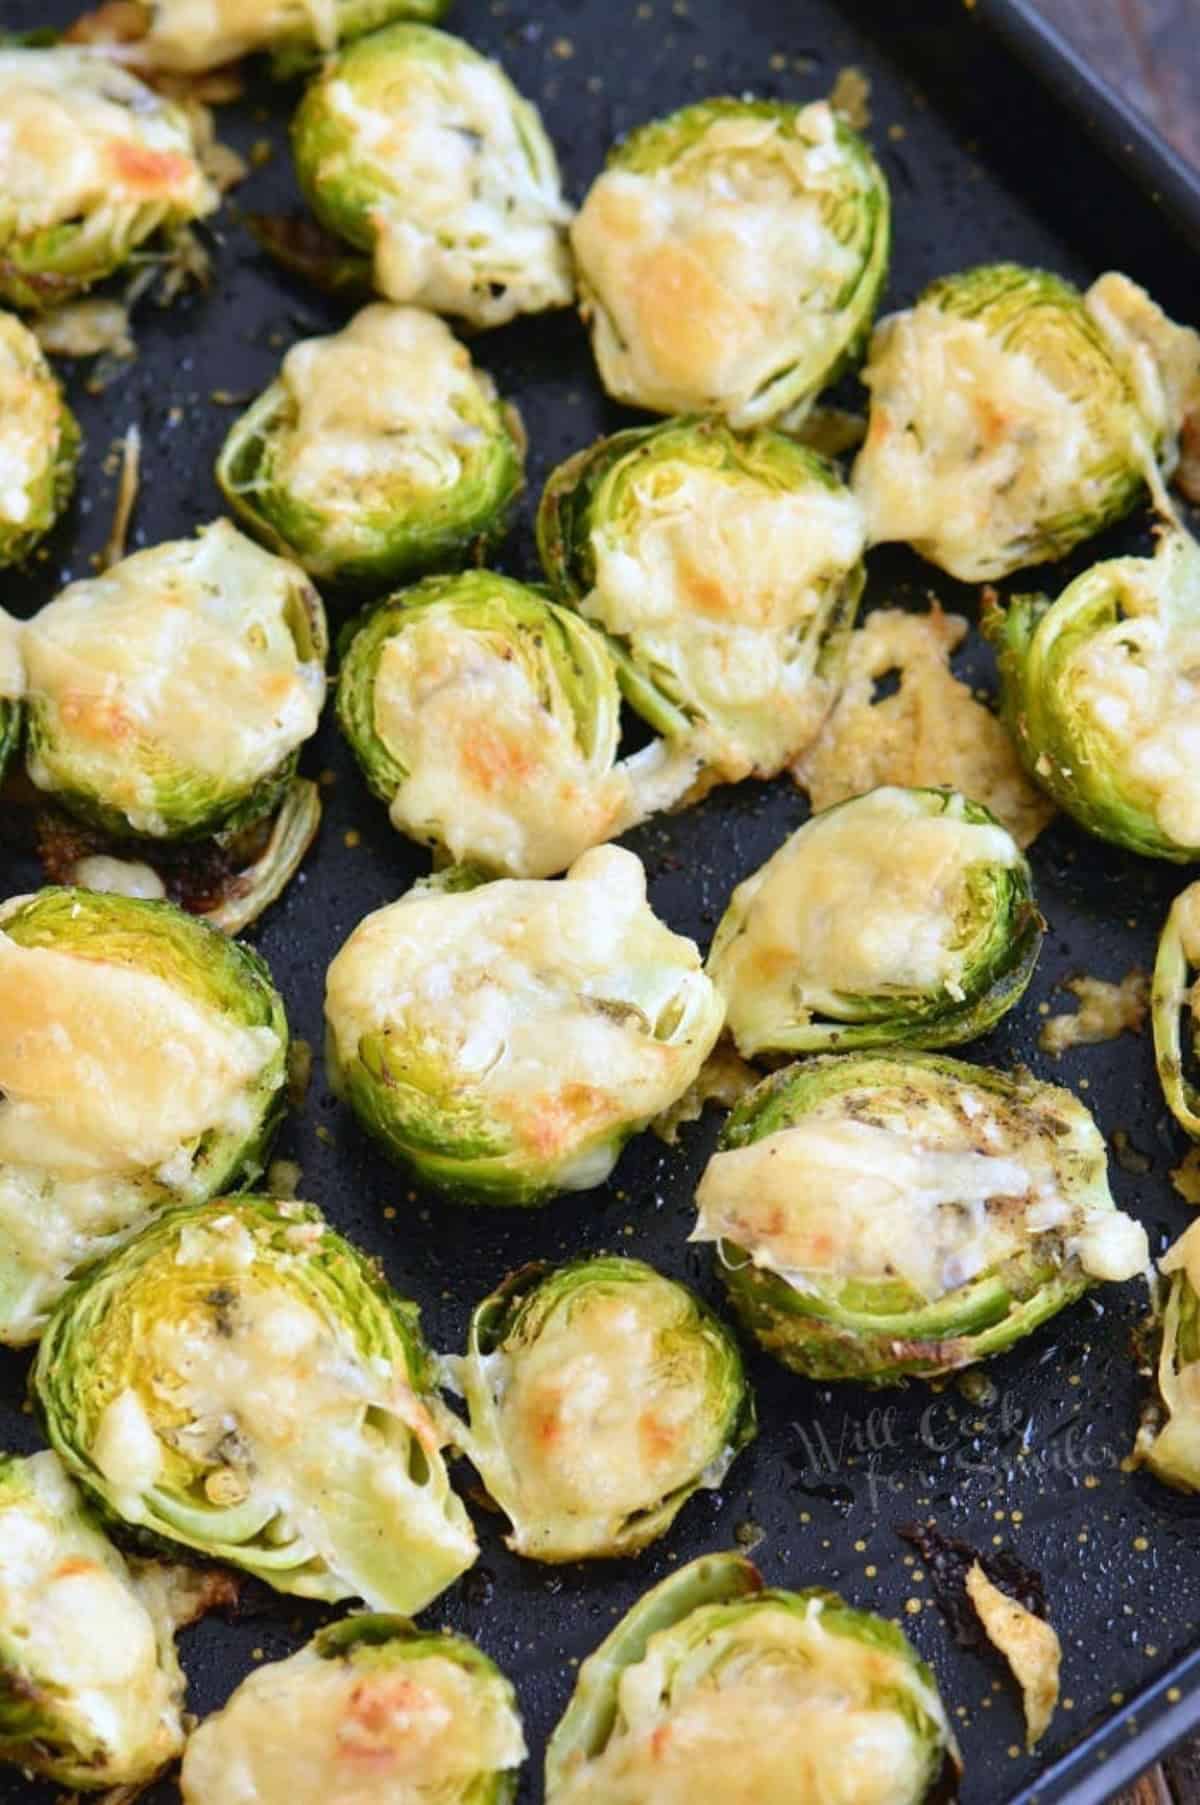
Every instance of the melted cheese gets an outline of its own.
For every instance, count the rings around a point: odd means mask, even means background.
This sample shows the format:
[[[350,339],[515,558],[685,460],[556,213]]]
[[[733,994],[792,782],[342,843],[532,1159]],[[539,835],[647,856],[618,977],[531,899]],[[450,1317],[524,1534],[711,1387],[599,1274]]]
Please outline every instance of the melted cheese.
[[[649,173],[610,167],[592,186],[571,234],[581,274],[594,300],[593,325],[596,356],[605,387],[617,398],[667,414],[717,411],[742,428],[773,417],[768,385],[791,365],[828,367],[830,341],[840,336],[844,291],[859,273],[859,253],[840,242],[821,214],[831,195],[846,186],[847,173],[830,108],[822,101],[805,107],[792,121],[747,117],[720,118],[670,163]]]
[[[102,576],[72,584],[25,628],[24,643],[29,697],[49,726],[30,756],[30,776],[43,789],[55,789],[62,765],[80,761],[88,779],[139,833],[169,835],[171,789],[190,778],[249,791],[316,730],[326,679],[320,663],[301,660],[288,620],[303,580],[295,566],[260,549],[222,520],[190,540],[172,542],[129,557]]]
[[[44,515],[47,505],[47,488],[58,453],[63,413],[62,399],[35,338],[14,316],[0,312],[0,528],[22,529],[29,526],[36,507]],[[5,694],[4,658],[0,651],[0,696]]]
[[[25,679],[22,643],[23,625],[15,620],[0,606],[0,700],[21,700],[25,689]]]
[[[398,53],[389,67],[385,106],[362,100],[354,89],[352,51],[341,75],[324,83],[323,96],[334,126],[348,134],[347,159],[358,179],[379,187],[379,199],[370,216],[375,230],[375,285],[385,297],[463,316],[481,327],[502,324],[520,313],[568,305],[575,291],[564,231],[572,212],[563,199],[557,167],[534,109],[519,97],[501,68],[457,43],[453,57]]]
[[[720,1029],[696,947],[658,922],[645,900],[645,874],[634,854],[607,846],[585,853],[563,882],[501,880],[457,895],[415,893],[365,918],[338,954],[329,971],[325,1012],[343,1061],[355,1058],[360,1037],[387,1033],[397,1047],[409,1041],[425,1061],[444,1071],[451,1091],[472,1096],[539,1163],[576,1156],[558,1176],[563,1188],[581,1188],[607,1173],[613,1153],[605,1138],[619,1124],[653,1118],[691,1084]],[[703,1013],[705,1025],[676,1042],[657,1039],[651,1029],[665,1009],[686,1019]]]
[[[42,1165],[0,1165],[0,1343],[21,1346],[37,1339],[48,1315],[81,1267],[120,1244],[146,1223],[155,1209],[188,1194],[190,1173],[171,1191],[147,1178],[122,1178],[106,1173],[90,1177],[64,1178]]]
[[[630,644],[635,661],[675,678],[675,687],[703,718],[700,739],[705,759],[733,781],[748,774],[771,775],[805,749],[833,699],[815,672],[831,601],[861,556],[865,539],[861,511],[850,493],[811,482],[802,489],[784,490],[682,461],[652,464],[634,485],[625,506],[632,519],[594,530],[595,583],[581,610]]]
[[[1000,577],[1044,554],[1036,541],[1043,522],[1084,512],[1102,501],[1105,482],[1089,473],[1112,458],[1112,432],[1121,430],[1121,416],[1107,422],[1102,440],[1089,409],[1081,406],[1022,350],[1009,348],[978,319],[951,315],[932,304],[919,304],[910,311],[892,316],[877,327],[863,380],[872,394],[868,434],[853,470],[853,486],[865,508],[870,542],[904,541],[962,581]],[[1139,456],[1131,436],[1128,452],[1132,464]]]
[[[289,1660],[256,1669],[241,1683],[224,1709],[204,1722],[189,1741],[180,1780],[185,1805],[345,1805],[432,1805],[473,1796],[483,1777],[519,1766],[526,1752],[520,1721],[499,1681],[471,1675],[461,1665],[436,1655],[385,1665],[386,1655],[361,1661],[324,1659],[307,1649]]]
[[[1066,706],[1083,714],[1089,738],[1106,742],[1123,785],[1150,810],[1162,832],[1184,847],[1200,848],[1200,549],[1184,530],[1164,534],[1152,559],[1122,558],[1097,567],[1083,579],[1114,591],[1120,618],[1081,639],[1059,679]]]
[[[1107,272],[1095,281],[1084,296],[1085,306],[1105,335],[1134,388],[1150,439],[1169,473],[1178,458],[1180,432],[1187,416],[1200,406],[1200,332],[1174,324],[1141,287],[1119,272]]]
[[[772,1029],[808,1021],[814,1013],[838,1015],[840,997],[913,993],[961,995],[966,944],[961,931],[970,907],[969,876],[981,867],[1012,869],[1020,856],[1014,840],[1002,827],[968,822],[959,806],[931,816],[919,796],[905,789],[881,788],[807,823],[734,895],[730,907],[741,928],[710,962],[710,972],[727,1001],[727,1022],[746,1058],[771,1044]]]
[[[472,861],[517,876],[547,876],[563,870],[588,848],[623,831],[640,813],[629,769],[596,770],[578,746],[573,729],[549,711],[524,665],[502,643],[427,613],[385,643],[377,667],[373,697],[374,731],[408,775],[399,785],[389,809],[394,826],[414,837],[442,843],[455,861]]]
[[[1061,1644],[1052,1626],[993,1585],[976,1559],[966,1574],[966,1590],[990,1640],[1007,1660],[1022,1691],[1027,1727],[1027,1748],[1032,1750],[1048,1727],[1058,1700]]]
[[[600,1752],[580,1764],[554,1792],[554,1805],[694,1805],[697,1799],[720,1800],[722,1805],[774,1805],[785,1800],[803,1800],[808,1805],[911,1805],[929,1781],[928,1731],[916,1729],[904,1712],[915,1708],[933,1720],[951,1742],[937,1694],[894,1655],[824,1629],[821,1604],[814,1601],[804,1616],[765,1604],[722,1626],[717,1616],[702,1646],[679,1651],[676,1632],[662,1630],[650,1637],[643,1660],[621,1672],[617,1721]],[[898,1691],[904,1704],[882,1701]]]
[[[378,304],[364,309],[340,334],[295,345],[284,360],[280,382],[296,412],[293,426],[276,438],[271,480],[295,499],[327,515],[356,517],[370,507],[397,513],[410,505],[429,507],[463,478],[467,458],[480,446],[484,430],[470,418],[488,398],[486,380],[475,371],[469,354],[440,319],[419,309]]]
[[[22,1463],[22,1489],[0,1490],[0,1621],[4,1626],[7,1650],[36,1684],[53,1692],[53,1710],[82,1747],[96,1741],[112,1766],[100,1774],[100,1783],[143,1780],[178,1753],[184,1740],[179,1714],[181,1688],[160,1664],[155,1626],[119,1554],[82,1514],[81,1501],[54,1455],[44,1452]]]
[[[592,1553],[615,1536],[635,1512],[650,1510],[677,1489],[688,1484],[724,1451],[714,1437],[712,1351],[700,1326],[684,1324],[688,1303],[661,1283],[630,1283],[618,1289],[593,1288],[570,1293],[540,1326],[536,1338],[482,1359],[480,1377],[493,1398],[494,1429],[471,1450],[494,1497],[514,1522],[510,1546],[534,1558],[564,1560]]]
[[[219,200],[196,161],[186,117],[104,54],[64,47],[44,50],[0,49],[0,186],[5,234],[28,234],[69,222],[95,222],[98,230],[137,242],[166,219],[198,217],[215,209]]]
[[[987,1092],[963,1090],[957,1116],[947,1102],[922,1111],[919,1136],[905,1120],[903,1091],[870,1093],[872,1121],[855,1119],[854,1094],[828,1099],[794,1125],[712,1158],[697,1191],[699,1218],[692,1240],[729,1243],[801,1292],[856,1282],[902,1281],[925,1302],[934,1302],[1003,1263],[1044,1233],[1048,1256],[1059,1246],[1096,1278],[1129,1278],[1146,1267],[1145,1230],[1113,1210],[1086,1211],[1063,1189],[1053,1162],[1053,1138],[1030,1132],[1018,1136],[997,1110]]]
[[[189,72],[205,71],[289,40],[307,41],[326,51],[337,46],[339,0],[154,0],[151,27],[139,46],[154,67]]]
[[[0,931],[0,1013],[7,1030],[0,1044],[0,1162],[41,1167],[64,1176],[158,1170],[164,1182],[186,1177],[194,1143],[211,1129],[235,1131],[252,1121],[255,1104],[248,1089],[279,1047],[272,1028],[246,1028],[201,1005],[159,977],[132,968],[45,947],[23,948]]]

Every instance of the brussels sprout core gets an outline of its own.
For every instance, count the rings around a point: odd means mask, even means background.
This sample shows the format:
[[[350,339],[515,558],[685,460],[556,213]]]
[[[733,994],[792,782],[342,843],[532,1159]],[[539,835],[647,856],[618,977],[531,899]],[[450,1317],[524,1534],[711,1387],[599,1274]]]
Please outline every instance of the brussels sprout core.
[[[1200,856],[1200,769],[1193,750],[1200,723],[1200,548],[1182,528],[1164,531],[1152,558],[1127,557],[1099,563],[1069,584],[1054,603],[1044,596],[1015,597],[1006,608],[995,602],[983,617],[984,630],[997,646],[1003,712],[1028,771],[1056,802],[1092,834],[1148,856],[1189,863]]]
[[[1088,1112],[1070,1093],[1021,1074],[1014,1076],[928,1054],[822,1056],[784,1069],[749,1093],[733,1111],[696,1194],[700,1220],[691,1239],[717,1243],[730,1295],[751,1332],[788,1367],[815,1378],[854,1378],[878,1383],[953,1370],[1009,1346],[1100,1280],[1125,1280],[1147,1269],[1145,1229],[1116,1210],[1107,1186],[1105,1144]]]
[[[201,1200],[260,1173],[282,1107],[287,1037],[283,1006],[259,957],[168,904],[66,889],[50,889],[0,905],[0,1016],[8,1030],[0,1039],[0,1343],[32,1341],[76,1271],[176,1200]]]
[[[145,35],[138,40],[139,52],[153,68],[190,73],[206,71],[260,51],[270,51],[276,71],[285,75],[313,60],[317,52],[329,52],[339,44],[400,19],[438,20],[447,9],[448,0],[143,0],[149,14]]]
[[[738,887],[714,937],[707,970],[726,1000],[727,1023],[743,1056],[905,1043],[918,1046],[950,1046],[986,1031],[1024,993],[1040,948],[1043,927],[1033,900],[1031,872],[1011,835],[982,807],[951,791],[882,787],[811,817],[757,873]]]
[[[47,1326],[32,1381],[49,1437],[64,1462],[115,1516],[134,1528],[250,1571],[281,1591],[332,1601],[359,1596],[377,1608],[422,1609],[474,1561],[476,1548],[466,1513],[449,1486],[430,1409],[428,1362],[415,1306],[393,1295],[369,1261],[327,1228],[316,1209],[250,1196],[171,1211],[84,1276]]]
[[[695,778],[698,763],[688,744],[677,749],[657,741],[619,764],[620,695],[613,661],[604,637],[570,611],[547,602],[539,593],[489,571],[426,579],[371,612],[345,652],[337,697],[338,719],[374,791],[385,801],[397,829],[446,851],[452,860],[511,875],[537,877],[559,873],[583,852],[680,799]]]
[[[119,268],[154,232],[181,227],[215,209],[220,199],[198,163],[187,113],[165,100],[105,54],[77,48],[0,49],[0,113],[6,125],[0,144],[0,296],[15,306],[36,308],[68,299]]]
[[[872,393],[868,436],[854,466],[853,485],[865,507],[871,542],[905,540],[932,562],[965,582],[996,578],[1028,565],[1055,559],[1127,512],[1143,492],[1167,437],[1160,408],[1148,414],[1132,375],[1128,345],[1113,343],[1083,295],[1054,274],[998,263],[940,279],[927,287],[913,308],[880,322],[862,378]]]
[[[322,224],[372,256],[375,286],[384,297],[464,317],[481,328],[505,323],[519,314],[569,305],[575,291],[564,229],[572,213],[563,198],[556,159],[536,109],[520,96],[500,67],[457,39],[421,24],[397,24],[363,39],[335,57],[309,89],[293,122],[293,144],[299,181]]]
[[[500,880],[453,892],[422,886],[360,923],[329,969],[326,1002],[331,1080],[384,1147],[423,1179],[471,1202],[537,1204],[556,1191],[584,1189],[604,1182],[627,1138],[682,1095],[694,1081],[719,1032],[724,1012],[692,942],[667,930],[646,902],[645,873],[634,854],[611,846],[586,853],[561,882]]]
[[[1135,1458],[1149,1467],[1162,1482],[1184,1491],[1200,1491],[1200,1221],[1191,1225],[1162,1258],[1158,1266],[1169,1282],[1159,1328],[1160,1337],[1157,1370],[1158,1401],[1148,1413],[1137,1439]]]
[[[28,761],[32,781],[84,821],[114,836],[170,841],[234,832],[272,812],[292,783],[299,747],[316,729],[325,689],[325,622],[319,597],[295,565],[266,553],[222,520],[190,540],[172,542],[128,557],[101,576],[72,584],[28,625],[22,635],[27,679]]]
[[[844,1805],[922,1805],[949,1766],[959,1767],[956,1744],[932,1674],[894,1624],[849,1607],[831,1592],[767,1590],[753,1565],[734,1554],[716,1554],[691,1562],[644,1595],[581,1668],[574,1696],[549,1745],[546,1762],[546,1805],[692,1805],[695,1800],[753,1799],[756,1805],[788,1805],[797,1800],[837,1799]]]
[[[189,1740],[180,1778],[185,1805],[316,1805],[369,1798],[378,1805],[510,1805],[526,1750],[514,1689],[495,1665],[465,1638],[445,1632],[424,1632],[402,1618],[360,1614],[322,1630],[296,1656],[252,1670],[221,1711],[200,1725]]]
[[[285,358],[280,376],[234,427],[218,459],[217,478],[232,507],[257,534],[319,576],[347,583],[370,582],[382,587],[482,549],[502,532],[506,511],[522,483],[523,448],[513,416],[441,320],[418,309],[378,304],[364,309],[340,334],[297,344]]]
[[[0,1759],[67,1786],[93,1790],[128,1786],[140,1790],[180,1753],[185,1739],[181,1715],[185,1684],[175,1656],[172,1624],[163,1610],[161,1592],[129,1569],[52,1453],[42,1453],[26,1459],[0,1455]]]
[[[615,636],[625,655],[621,676],[630,700],[661,732],[692,745],[713,778],[773,775],[796,758],[814,737],[834,697],[844,643],[863,584],[861,511],[832,466],[779,433],[763,430],[740,437],[718,420],[686,420],[620,433],[567,460],[550,478],[539,510],[538,535],[543,563],[556,594]]]
[[[572,232],[585,314],[603,385],[617,399],[666,414],[714,411],[739,428],[801,421],[816,394],[856,360],[886,276],[889,247],[889,200],[885,179],[866,144],[823,101],[807,105],[723,98],[701,102],[636,130],[616,148],[588,195]]]
[[[519,1553],[549,1562],[633,1554],[665,1532],[696,1488],[720,1486],[734,1457],[755,1433],[754,1407],[735,1340],[691,1292],[638,1261],[600,1256],[553,1270],[529,1266],[511,1276],[473,1315],[468,1356],[452,1368],[470,1407],[470,1428],[461,1435],[464,1449],[513,1527],[507,1544]]]
[[[35,336],[15,317],[0,311],[0,565],[16,562],[26,556],[56,521],[72,490],[80,443],[78,427]],[[0,668],[0,696],[5,695],[4,674]]]

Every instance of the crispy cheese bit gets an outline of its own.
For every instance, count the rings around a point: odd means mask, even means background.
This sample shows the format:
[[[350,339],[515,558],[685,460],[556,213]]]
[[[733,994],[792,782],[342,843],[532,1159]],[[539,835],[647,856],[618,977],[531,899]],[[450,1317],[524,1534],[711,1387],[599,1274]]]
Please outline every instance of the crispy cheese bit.
[[[1026,848],[1052,819],[1053,807],[1025,777],[1006,729],[949,669],[950,656],[966,637],[968,623],[934,605],[925,616],[898,610],[878,610],[850,637],[844,689],[818,740],[792,770],[798,783],[808,791],[814,812],[882,785],[948,786],[987,806]],[[896,693],[875,700],[877,681],[892,673],[899,675]]]
[[[1179,1166],[1171,1170],[1170,1177],[1176,1191],[1185,1201],[1194,1206],[1200,1206],[1200,1146],[1193,1146],[1187,1153]]]
[[[1141,1034],[1150,1001],[1150,976],[1139,968],[1132,968],[1118,984],[1084,974],[1067,980],[1064,987],[1077,997],[1080,1006],[1076,1012],[1054,1015],[1046,1021],[1039,1035],[1040,1049],[1057,1056],[1073,1046],[1097,1044],[1115,1039],[1125,1032]]]
[[[1000,1590],[987,1577],[978,1561],[967,1571],[966,1589],[989,1639],[1007,1661],[1022,1692],[1026,1723],[1026,1745],[1031,1752],[1047,1729],[1058,1701],[1061,1643],[1053,1627]]]
[[[864,131],[871,125],[871,80],[857,65],[848,65],[839,69],[829,96],[829,104],[855,130]]]
[[[684,1094],[652,1123],[653,1132],[668,1146],[678,1143],[680,1126],[699,1120],[710,1101],[726,1109],[732,1109],[761,1078],[761,1072],[741,1057],[727,1041],[722,1041],[711,1053],[694,1082]]]

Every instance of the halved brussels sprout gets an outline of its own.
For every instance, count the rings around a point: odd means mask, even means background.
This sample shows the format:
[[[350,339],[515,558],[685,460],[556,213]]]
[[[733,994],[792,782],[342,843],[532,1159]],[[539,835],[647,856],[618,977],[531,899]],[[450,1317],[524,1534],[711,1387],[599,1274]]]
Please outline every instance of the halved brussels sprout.
[[[171,542],[130,556],[102,575],[72,584],[25,626],[22,638],[26,676],[27,756],[31,781],[88,826],[113,839],[168,849],[174,844],[217,836],[227,852],[276,811],[301,814],[315,830],[315,816],[295,775],[300,746],[315,732],[325,692],[326,626],[320,598],[299,568],[262,550],[223,520],[188,540]],[[281,889],[312,836],[283,836],[289,860],[273,859],[272,893]]]
[[[164,1610],[162,1589],[141,1579],[112,1544],[54,1454],[46,1452],[23,1459],[0,1454],[0,1760],[76,1789],[142,1788],[181,1752],[185,1740],[181,1712],[186,1684],[175,1655],[173,1622]]]
[[[864,584],[862,511],[833,466],[781,434],[764,429],[740,437],[719,419],[689,419],[619,433],[570,458],[551,475],[538,512],[538,538],[542,561],[555,593],[614,636],[622,653],[621,677],[629,700],[661,733],[694,746],[710,774],[724,780],[772,776],[796,758],[816,735],[835,694],[841,653]]]
[[[248,1196],[170,1210],[81,1278],[53,1316],[41,1343],[31,1383],[51,1442],[65,1464],[110,1515],[154,1543],[179,1544],[252,1573],[280,1591],[333,1602],[357,1596],[376,1608],[412,1612],[430,1603],[477,1558],[474,1536],[464,1508],[450,1487],[431,1410],[430,1367],[415,1305],[393,1294],[372,1262],[332,1231],[310,1205]]]
[[[817,394],[859,358],[886,276],[891,233],[887,181],[865,142],[823,101],[807,105],[721,98],[700,102],[637,129],[615,148],[590,191],[571,232],[585,316],[603,385],[618,400],[666,414],[714,411],[741,429],[771,423],[798,425]]]
[[[1184,529],[1164,531],[1152,558],[1125,557],[1099,563],[1071,582],[1055,602],[1043,595],[1015,597],[1005,605],[993,599],[980,618],[984,631],[996,646],[1003,713],[1028,772],[1055,801],[1090,833],[1147,856],[1187,863],[1200,857],[1200,769],[1193,750],[1200,725],[1200,548]]]
[[[724,1007],[703,971],[696,945],[659,922],[646,900],[645,872],[632,852],[606,846],[584,853],[561,882],[504,880],[453,889],[418,885],[401,900],[366,917],[342,948],[329,969],[326,1000],[329,1078],[373,1136],[421,1179],[471,1203],[536,1204],[559,1192],[602,1184],[626,1140],[682,1095],[696,1078],[720,1031]]]
[[[384,588],[410,576],[484,552],[503,532],[508,510],[523,481],[523,445],[515,415],[499,401],[494,385],[440,319],[419,309],[380,303],[363,309],[338,335],[304,341],[290,349],[279,376],[234,426],[217,461],[217,480],[232,508],[258,536],[320,578]]]
[[[0,297],[17,307],[40,308],[83,291],[124,264],[153,233],[175,231],[216,209],[220,198],[200,167],[188,116],[102,52],[72,46],[47,49],[0,48],[0,114],[6,127],[0,139]]]
[[[1184,1491],[1200,1491],[1200,1222],[1193,1223],[1158,1262],[1169,1283],[1157,1328],[1158,1346],[1155,1372],[1158,1396],[1146,1413],[1135,1444],[1135,1462],[1146,1465],[1164,1483]]]
[[[1176,1120],[1193,1139],[1200,1139],[1200,1096],[1195,1079],[1195,1062],[1200,1051],[1200,987],[1196,984],[1200,968],[1200,883],[1192,883],[1174,900],[1159,938],[1152,988],[1152,1022],[1156,1063],[1166,1102]],[[1182,1017],[1187,1012],[1190,1033],[1185,1047]]]
[[[315,1805],[369,1798],[378,1805],[512,1805],[526,1748],[515,1692],[501,1671],[464,1636],[421,1630],[403,1618],[360,1613],[320,1631],[298,1654],[252,1670],[220,1712],[204,1721],[189,1739],[180,1777],[184,1805]]]
[[[81,440],[79,428],[36,338],[15,316],[0,311],[0,566],[22,560],[49,530],[65,506],[73,487]]]
[[[393,826],[456,860],[513,876],[545,877],[562,871],[589,847],[620,834],[656,810],[676,803],[696,779],[697,761],[691,750],[656,742],[619,764],[620,691],[605,637],[568,609],[557,607],[537,592],[489,571],[471,571],[426,579],[372,610],[345,650],[337,694],[338,721],[374,793],[387,803]]]
[[[791,1805],[794,1800],[838,1800],[841,1805],[921,1805],[960,1765],[956,1742],[932,1674],[895,1624],[848,1606],[831,1591],[765,1589],[756,1567],[737,1554],[709,1554],[683,1567],[646,1593],[581,1667],[573,1698],[551,1739],[546,1756],[546,1805],[693,1805],[694,1800],[753,1800],[755,1805]]]
[[[481,327],[500,325],[523,313],[567,306],[575,290],[564,230],[572,212],[563,199],[557,160],[536,108],[519,94],[502,69],[460,40],[427,26],[401,23],[372,34],[332,58],[304,96],[292,127],[293,146],[299,182],[322,225],[370,255],[375,287],[386,298],[460,316]]]
[[[691,1239],[718,1243],[721,1271],[744,1324],[784,1364],[810,1377],[884,1383],[947,1372],[1009,1347],[1100,1280],[1122,1281],[1147,1270],[1146,1230],[1116,1209],[1107,1184],[1105,1143],[1088,1111],[1071,1093],[1022,1073],[1010,1074],[926,1053],[823,1055],[783,1069],[748,1093],[732,1112],[697,1192],[699,1220]]]
[[[1056,275],[1002,262],[939,279],[924,290],[913,308],[888,317],[877,327],[862,379],[872,393],[868,437],[854,465],[852,485],[865,506],[870,541],[906,541],[932,562],[964,581],[994,579],[1031,564],[1056,559],[1130,510],[1157,476],[1156,457],[1171,462],[1181,421],[1170,419],[1163,378],[1153,394],[1139,370],[1161,370],[1144,332],[1135,351],[1132,326],[1116,327],[1111,285],[1125,278],[1104,277],[1086,297]],[[1137,290],[1166,335],[1158,356],[1169,362],[1175,327]]]
[[[1034,902],[1030,869],[1014,839],[987,809],[950,790],[882,787],[813,816],[756,872],[736,889],[714,937],[706,969],[726,1001],[726,1022],[743,1057],[889,1045],[948,1046],[971,1039],[989,1029],[1025,992],[1040,950],[1043,925]]]
[[[145,33],[137,39],[139,52],[153,68],[186,73],[203,72],[265,50],[271,53],[275,72],[289,75],[342,43],[401,19],[438,20],[446,11],[450,0],[141,0],[140,10],[145,14]]]
[[[199,1201],[251,1181],[262,1171],[283,1107],[288,1034],[283,1004],[260,957],[169,904],[52,887],[0,905],[0,1126],[0,1343],[31,1342],[77,1272],[173,1202]]]
[[[467,1356],[446,1366],[468,1404],[470,1423],[460,1442],[512,1527],[507,1544],[520,1554],[551,1563],[634,1554],[665,1533],[695,1490],[721,1486],[733,1460],[755,1433],[755,1406],[734,1336],[690,1290],[635,1259],[595,1256],[562,1267],[528,1266],[514,1273],[473,1312]]]

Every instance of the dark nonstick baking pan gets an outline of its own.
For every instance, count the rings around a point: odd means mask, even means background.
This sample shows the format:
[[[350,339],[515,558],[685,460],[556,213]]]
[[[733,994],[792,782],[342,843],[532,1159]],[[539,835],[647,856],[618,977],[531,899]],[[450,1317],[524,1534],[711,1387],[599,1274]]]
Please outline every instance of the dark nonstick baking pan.
[[[771,1582],[835,1586],[855,1603],[898,1618],[936,1670],[962,1742],[969,1802],[1100,1798],[1200,1718],[1200,1506],[1123,1469],[1140,1403],[1129,1339],[1147,1300],[1136,1283],[1087,1299],[986,1369],[995,1395],[974,1403],[958,1384],[881,1393],[808,1385],[753,1355],[763,1429],[720,1493],[693,1498],[667,1537],[636,1561],[549,1570],[509,1555],[498,1519],[478,1511],[481,1560],[427,1615],[472,1635],[509,1671],[520,1693],[533,1754],[521,1799],[539,1799],[541,1748],[573,1685],[576,1665],[645,1587],[701,1551],[749,1542]],[[873,138],[893,186],[896,248],[887,304],[905,305],[932,276],[996,257],[1044,265],[1083,283],[1107,266],[1128,269],[1179,319],[1195,318],[1200,290],[1200,193],[1182,168],[1010,0],[877,6],[866,0],[544,0],[459,0],[450,26],[502,61],[542,109],[578,199],[616,136],[641,120],[717,91],[816,98],[851,64],[870,77]],[[434,1346],[460,1349],[470,1307],[516,1264],[605,1248],[639,1254],[721,1302],[708,1251],[687,1246],[693,1188],[719,1126],[712,1111],[671,1149],[649,1135],[630,1146],[607,1187],[531,1213],[455,1209],[411,1189],[330,1097],[320,1062],[322,985],[330,958],[363,914],[400,894],[428,865],[369,798],[328,717],[305,765],[326,775],[324,828],[303,874],[253,935],[286,995],[294,1030],[318,1050],[307,1107],[286,1126],[279,1151],[303,1167],[302,1193],[384,1263],[395,1285],[418,1299]],[[244,151],[263,139],[275,146],[215,222],[213,286],[164,310],[141,304],[138,359],[98,395],[78,365],[70,389],[88,436],[78,500],[41,559],[3,584],[4,604],[26,615],[88,567],[112,518],[114,440],[136,421],[145,442],[135,545],[185,534],[220,511],[211,465],[238,401],[264,387],[289,342],[337,323],[340,312],[269,268],[236,213],[296,206],[284,127],[296,93],[264,83],[219,116],[221,135]],[[1191,1219],[1168,1177],[1186,1148],[1161,1099],[1147,1036],[1048,1057],[1036,1045],[1041,1006],[1071,1007],[1055,986],[1080,970],[1115,978],[1152,962],[1157,930],[1186,873],[1121,854],[1058,822],[1032,852],[1049,937],[1027,1001],[968,1056],[1032,1069],[1078,1089],[1122,1151],[1111,1172],[1118,1202],[1144,1219],[1157,1254]],[[979,1548],[1008,1547],[1041,1572],[1064,1649],[1062,1705],[1036,1757],[1025,1754],[1019,1705],[997,1660],[956,1648],[933,1602],[929,1576],[897,1528],[928,1517]],[[649,868],[654,905],[672,925],[706,943],[729,893],[806,814],[803,796],[786,781],[721,790],[697,808],[629,836]],[[545,473],[566,454],[629,418],[602,398],[581,326],[566,314],[480,337],[472,349],[521,408],[531,437],[529,495],[500,562],[517,576],[535,574],[530,519]],[[244,1615],[184,1633],[193,1711],[213,1710],[254,1662],[288,1653],[329,1613],[256,1593]],[[973,617],[978,598],[900,549],[872,553],[868,603],[921,604],[930,592]],[[0,1357],[0,1445],[29,1450],[39,1436],[23,1405],[27,1360]],[[5,0],[2,25],[21,29],[71,16],[62,0]],[[3,894],[37,885],[34,862],[0,843]],[[992,680],[988,655],[974,633],[957,668],[981,685]],[[1141,520],[1086,549],[1092,557],[1147,543]],[[0,1780],[0,1805],[51,1798],[13,1772]]]

